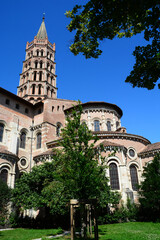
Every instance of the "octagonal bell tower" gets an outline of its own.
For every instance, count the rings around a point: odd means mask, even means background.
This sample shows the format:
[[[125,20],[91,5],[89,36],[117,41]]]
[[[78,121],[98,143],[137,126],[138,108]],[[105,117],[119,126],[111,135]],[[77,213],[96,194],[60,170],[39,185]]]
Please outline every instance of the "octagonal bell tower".
[[[53,44],[48,41],[48,38],[44,20],[44,16],[41,25],[37,34],[32,42],[27,42],[26,49],[26,54],[25,61],[23,61],[23,67],[22,72],[20,75],[20,80],[18,88],[17,95],[33,103],[33,104],[46,98],[57,98],[56,78],[55,69],[56,64],[55,63],[55,43]]]

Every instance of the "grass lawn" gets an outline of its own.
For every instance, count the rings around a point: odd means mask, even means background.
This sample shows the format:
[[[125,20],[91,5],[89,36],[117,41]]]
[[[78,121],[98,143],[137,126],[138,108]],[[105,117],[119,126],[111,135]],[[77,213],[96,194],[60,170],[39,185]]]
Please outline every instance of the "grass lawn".
[[[2,231],[0,231],[0,240],[29,240],[38,238],[42,238],[42,237],[54,235],[62,233],[62,230],[60,229],[24,229],[18,228],[18,229]]]
[[[125,223],[113,224],[103,225],[99,226],[99,240],[160,240],[160,223],[150,223],[136,222],[133,222],[129,223]],[[16,230],[2,231],[0,233],[0,240],[29,240],[33,239],[52,235],[56,235],[57,233],[61,233],[61,230],[49,229],[45,230],[31,229],[14,229]],[[57,238],[53,238],[59,240],[70,239],[70,236],[66,236],[65,237]]]
[[[99,240],[160,240],[160,223],[150,223],[136,222],[133,222],[129,223],[125,223],[113,224],[103,225],[99,226]],[[70,238],[66,236],[67,237],[59,238],[54,238],[57,240],[62,240],[67,239],[69,240]]]

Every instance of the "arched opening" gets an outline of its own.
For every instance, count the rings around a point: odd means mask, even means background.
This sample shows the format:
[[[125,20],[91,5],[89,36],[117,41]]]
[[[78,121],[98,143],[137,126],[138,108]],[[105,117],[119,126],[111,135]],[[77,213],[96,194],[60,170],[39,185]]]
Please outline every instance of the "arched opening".
[[[4,170],[3,168],[0,172],[0,179],[7,184],[8,176],[8,170],[4,168]]]
[[[36,81],[37,72],[35,70],[34,73],[34,81]]]
[[[113,190],[118,190],[120,189],[119,185],[119,181],[118,170],[117,165],[115,163],[111,163],[109,166],[110,183],[112,191]]]
[[[139,190],[138,189],[138,177],[137,170],[136,166],[132,164],[130,167],[130,171],[131,181],[132,189],[135,191]]]
[[[43,66],[43,62],[41,60],[40,64],[40,68],[44,67]]]
[[[62,123],[57,123],[56,130],[56,136],[59,137],[60,136],[61,124]]]
[[[38,63],[39,62],[35,61],[35,68],[38,68]]]
[[[38,92],[39,96],[41,93],[41,89],[42,85],[40,83],[38,86]]]
[[[51,93],[51,97],[53,97],[54,90],[52,88]]]
[[[99,120],[95,120],[94,123],[94,131],[100,131],[100,124]]]
[[[43,50],[41,50],[41,56],[43,56]]]
[[[41,133],[38,133],[37,136],[37,142],[36,147],[37,149],[41,148]]]
[[[35,84],[33,84],[32,87],[32,94],[35,94]]]
[[[109,121],[107,121],[107,131],[111,131],[111,122]]]
[[[26,133],[24,132],[22,132],[20,136],[20,148],[21,148],[25,149],[26,143]]]
[[[42,81],[42,71],[40,71],[39,74],[39,81]]]
[[[4,124],[0,123],[0,142],[3,142],[4,128]]]
[[[39,56],[39,50],[37,50],[37,56]]]

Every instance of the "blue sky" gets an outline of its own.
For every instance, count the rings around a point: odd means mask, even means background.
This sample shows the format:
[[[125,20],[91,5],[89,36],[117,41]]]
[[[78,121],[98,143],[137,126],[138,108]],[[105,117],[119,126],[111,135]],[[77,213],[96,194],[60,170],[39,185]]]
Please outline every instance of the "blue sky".
[[[100,44],[103,51],[102,55],[97,59],[90,59],[86,60],[83,55],[74,56],[69,50],[69,46],[73,38],[73,34],[67,31],[66,27],[70,20],[65,17],[65,11],[71,9],[77,3],[84,4],[85,0],[80,1],[76,0],[34,0],[30,1],[18,0],[6,0],[1,2],[1,16],[0,27],[1,31],[0,44],[0,50],[1,54],[0,63],[1,69],[0,86],[16,94],[18,83],[19,85],[19,75],[22,70],[22,63],[25,59],[25,49],[27,41],[31,42],[37,33],[41,23],[44,11],[46,17],[45,22],[49,40],[56,43],[56,65],[58,93],[58,98],[77,100],[84,102],[91,101],[104,101],[118,105],[123,111],[123,116],[121,120],[123,126],[127,128],[127,132],[143,136],[150,140],[152,143],[160,141],[160,129],[159,125],[160,113],[160,90],[156,89],[150,91],[146,89],[134,88],[129,84],[125,83],[125,79],[132,69],[135,60],[132,54],[135,46],[146,44],[142,35],[137,35],[130,39],[125,39],[105,40]]]

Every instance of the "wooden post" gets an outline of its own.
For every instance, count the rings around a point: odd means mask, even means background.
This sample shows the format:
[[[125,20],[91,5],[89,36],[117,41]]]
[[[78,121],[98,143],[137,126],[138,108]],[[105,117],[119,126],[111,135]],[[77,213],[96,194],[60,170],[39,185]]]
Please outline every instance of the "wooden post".
[[[98,240],[98,230],[97,217],[96,208],[96,204],[95,202],[93,207],[94,209],[93,213],[94,211],[94,230],[95,240]]]
[[[74,205],[70,204],[70,217],[71,231],[71,240],[74,240],[74,211],[73,213],[74,209],[73,211],[73,206]]]
[[[75,217],[74,214],[76,205],[77,207],[78,202],[79,201],[75,199],[71,199],[70,202],[70,217],[71,231],[71,240],[74,240],[75,238]]]

